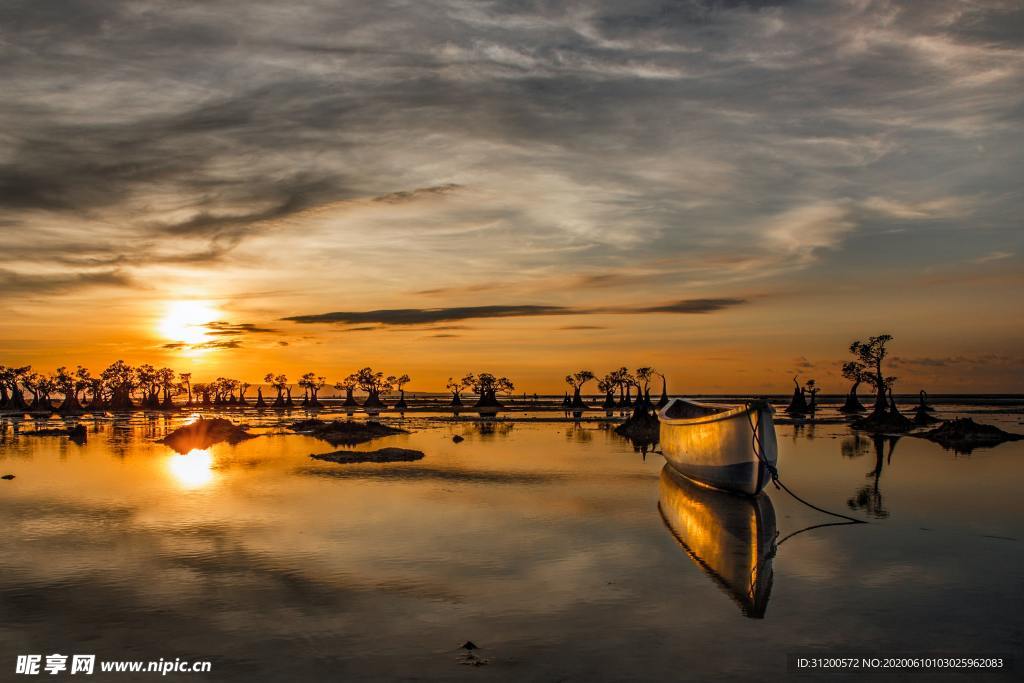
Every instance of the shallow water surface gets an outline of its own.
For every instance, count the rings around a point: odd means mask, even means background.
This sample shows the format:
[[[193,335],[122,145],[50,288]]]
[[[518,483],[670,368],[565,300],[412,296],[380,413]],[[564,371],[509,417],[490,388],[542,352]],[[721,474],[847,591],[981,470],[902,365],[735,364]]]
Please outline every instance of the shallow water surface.
[[[872,522],[812,529],[772,546],[793,532],[830,520],[773,488],[762,506],[663,477],[661,455],[640,453],[601,424],[452,422],[429,416],[387,421],[412,431],[358,447],[396,446],[424,451],[417,462],[341,465],[309,458],[335,448],[251,413],[244,416],[259,438],[180,454],[155,442],[189,416],[140,415],[90,420],[87,444],[22,434],[36,424],[4,417],[0,431],[0,470],[17,478],[0,482],[0,514],[5,523],[0,569],[1,679],[12,673],[17,653],[96,653],[99,659],[210,659],[214,670],[206,680],[298,680],[318,678],[584,680],[771,680],[786,675],[786,653],[823,652],[883,655],[908,652],[1020,654],[1024,640],[1023,442],[957,455],[918,438],[872,440],[841,425],[778,426],[782,480],[813,502]],[[465,666],[459,646],[468,639],[479,645],[477,666]],[[1021,432],[1019,415],[978,418]]]

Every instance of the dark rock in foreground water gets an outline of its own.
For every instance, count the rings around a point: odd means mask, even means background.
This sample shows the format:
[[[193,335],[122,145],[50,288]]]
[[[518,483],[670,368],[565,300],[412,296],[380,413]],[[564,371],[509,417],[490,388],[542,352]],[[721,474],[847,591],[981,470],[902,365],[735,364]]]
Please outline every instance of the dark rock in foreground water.
[[[400,448],[390,447],[371,451],[352,451],[344,450],[321,454],[311,454],[311,458],[344,464],[371,462],[383,463],[388,462],[409,462],[422,459],[425,455],[422,451]]]
[[[196,449],[204,449],[221,442],[235,443],[255,437],[247,432],[244,427],[234,424],[228,420],[220,418],[209,419],[201,418],[194,422],[176,429],[158,442],[169,446],[180,453],[186,453]]]
[[[15,479],[15,475],[11,474],[4,474],[0,479],[7,480],[11,480]]]
[[[460,443],[464,441],[466,439],[460,435],[456,435],[452,437],[452,441],[455,443]]]
[[[911,435],[933,441],[941,445],[945,448],[959,453],[970,454],[974,448],[992,447],[1008,441],[1015,441],[1024,439],[1024,435],[1009,433],[993,425],[975,423],[971,418],[960,418],[945,422],[940,426],[930,431]]]
[[[409,433],[405,430],[391,427],[375,422],[334,421],[328,422],[313,419],[293,423],[289,428],[297,433],[304,434],[323,440],[333,445],[353,445],[368,442],[377,438],[399,434]]]

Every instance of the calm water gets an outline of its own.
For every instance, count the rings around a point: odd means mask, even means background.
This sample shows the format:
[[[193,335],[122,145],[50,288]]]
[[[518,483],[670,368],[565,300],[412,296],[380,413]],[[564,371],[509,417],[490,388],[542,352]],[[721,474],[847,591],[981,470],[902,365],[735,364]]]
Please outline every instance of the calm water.
[[[187,416],[88,420],[89,442],[82,447],[62,438],[21,436],[36,424],[4,418],[0,432],[0,473],[17,476],[0,484],[4,545],[0,560],[0,678],[12,678],[16,653],[96,653],[100,659],[211,659],[214,673],[178,676],[195,680],[278,680],[379,678],[561,680],[771,680],[786,676],[786,652],[1021,654],[1024,641],[1024,442],[959,455],[912,437],[875,443],[841,425],[779,426],[780,468],[788,485],[814,502],[869,519],[872,524],[815,529],[785,540],[770,563],[750,566],[760,607],[744,602],[743,567],[759,532],[786,534],[830,520],[772,489],[773,530],[744,503],[692,491],[661,477],[662,456],[640,453],[599,424],[515,423],[486,426],[422,417],[391,421],[413,430],[361,448],[395,445],[423,450],[427,457],[412,463],[337,465],[308,457],[334,448],[309,437],[283,434],[279,425],[244,416],[260,438],[182,455],[154,442]],[[461,665],[459,645],[474,640],[487,666]],[[1019,414],[973,416],[1023,432]]]

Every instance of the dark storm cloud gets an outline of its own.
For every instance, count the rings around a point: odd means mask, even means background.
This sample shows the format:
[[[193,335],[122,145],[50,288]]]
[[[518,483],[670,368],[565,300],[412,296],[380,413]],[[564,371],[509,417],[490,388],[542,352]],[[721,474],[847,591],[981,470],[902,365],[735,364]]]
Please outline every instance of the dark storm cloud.
[[[286,317],[282,320],[306,324],[317,323],[355,324],[372,323],[384,325],[420,325],[459,320],[601,314],[652,314],[663,313],[686,314],[702,314],[715,312],[746,303],[745,299],[731,298],[714,299],[688,299],[655,306],[578,308],[544,305],[505,305],[441,308],[411,309],[386,309],[360,312],[344,311]]]

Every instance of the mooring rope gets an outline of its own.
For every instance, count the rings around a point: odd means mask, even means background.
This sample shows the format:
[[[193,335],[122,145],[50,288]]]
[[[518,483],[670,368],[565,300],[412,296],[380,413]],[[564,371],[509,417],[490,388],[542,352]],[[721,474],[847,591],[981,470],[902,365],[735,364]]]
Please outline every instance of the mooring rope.
[[[777,467],[765,458],[763,452],[763,446],[758,427],[753,417],[753,411],[748,409],[747,414],[748,420],[752,429],[752,447],[755,455],[768,471],[775,486],[783,490],[799,502],[821,513],[846,520],[850,523],[859,524],[868,524],[866,520],[854,518],[840,513],[834,512],[813,504],[801,497],[786,486],[780,479]]]

